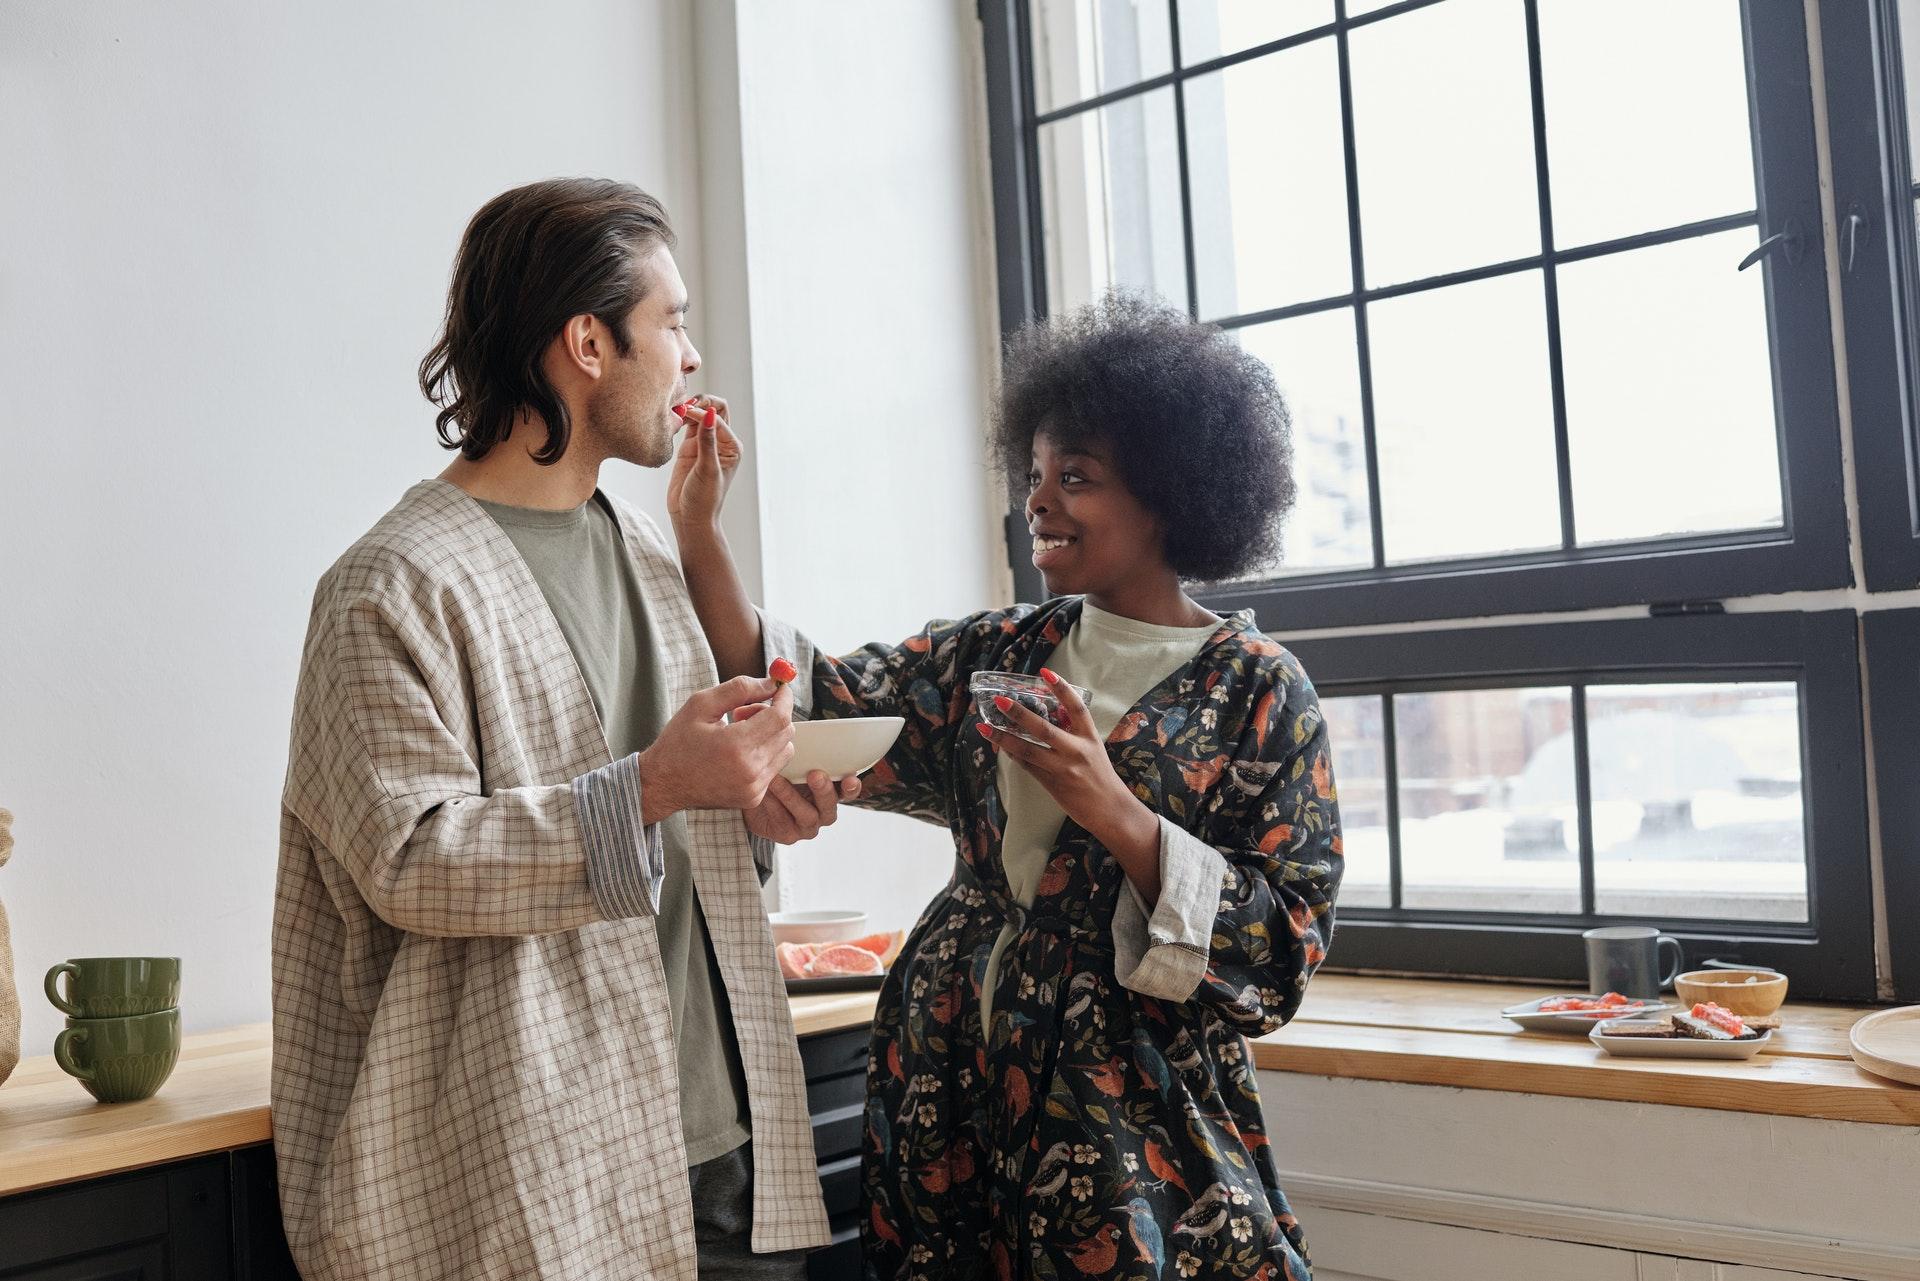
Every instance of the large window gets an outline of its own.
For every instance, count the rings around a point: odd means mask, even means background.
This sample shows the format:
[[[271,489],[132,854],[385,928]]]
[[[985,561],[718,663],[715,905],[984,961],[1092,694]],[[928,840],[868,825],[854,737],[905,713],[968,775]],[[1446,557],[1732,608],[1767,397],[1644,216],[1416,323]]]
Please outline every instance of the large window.
[[[1007,328],[1121,288],[1155,294],[1228,331],[1272,366],[1293,411],[1301,498],[1285,523],[1281,564],[1204,593],[1217,610],[1249,608],[1307,662],[1334,727],[1349,863],[1337,965],[1412,971],[1577,977],[1579,928],[1616,920],[1654,920],[1686,939],[1691,960],[1717,956],[1783,964],[1806,995],[1871,996],[1876,981],[1856,610],[1806,614],[1767,604],[1771,594],[1852,586],[1816,123],[1820,95],[1802,3],[1785,0],[985,0],[1001,319]],[[1898,480],[1920,582],[1920,505],[1911,374],[1902,374]],[[1877,200],[1902,200],[1905,264],[1914,262],[1912,170],[1873,150]],[[1644,619],[1497,626],[1502,616],[1646,606]],[[1880,49],[1880,100],[1897,96],[1899,72]],[[1911,290],[1883,309],[1909,329]],[[1016,554],[1023,595],[1043,589]]]

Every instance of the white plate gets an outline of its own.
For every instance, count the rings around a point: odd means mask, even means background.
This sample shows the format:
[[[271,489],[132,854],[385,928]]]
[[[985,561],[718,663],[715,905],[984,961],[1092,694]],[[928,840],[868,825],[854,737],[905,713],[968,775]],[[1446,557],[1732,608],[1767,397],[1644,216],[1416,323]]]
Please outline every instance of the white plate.
[[[1565,998],[1557,996],[1550,996],[1503,1010],[1502,1016],[1530,1030],[1561,1032],[1586,1036],[1598,1022],[1613,1018],[1640,1017],[1672,1011],[1675,1007],[1656,998],[1639,998],[1643,1002],[1638,1009],[1624,1009],[1601,1012],[1542,1012],[1539,1008],[1544,1002]],[[1591,994],[1569,994],[1588,999],[1598,999]]]
[[[1859,1066],[1877,1075],[1920,1086],[1920,1006],[1907,1006],[1873,1013],[1857,1021],[1850,1030],[1850,1048],[1852,1056]]]
[[[1606,1035],[1607,1022],[1590,1029],[1590,1040],[1609,1054],[1626,1057],[1727,1060],[1744,1060],[1754,1058],[1770,1041],[1773,1032],[1769,1030],[1752,1039],[1721,1041],[1706,1040],[1689,1037],[1660,1038]]]
[[[810,770],[820,770],[836,781],[865,772],[886,755],[904,726],[904,717],[869,717],[796,722],[793,727],[795,754],[781,771],[782,778],[803,785]]]
[[[801,910],[769,913],[769,918],[775,943],[828,943],[861,938],[867,934],[867,914],[859,911],[845,910]]]

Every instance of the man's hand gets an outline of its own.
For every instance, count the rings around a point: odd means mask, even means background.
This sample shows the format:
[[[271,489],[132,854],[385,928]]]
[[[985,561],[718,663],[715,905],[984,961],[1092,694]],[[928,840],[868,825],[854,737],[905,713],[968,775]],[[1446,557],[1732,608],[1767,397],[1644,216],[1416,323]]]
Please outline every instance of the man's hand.
[[[693,695],[668,723],[652,746],[640,754],[643,820],[648,826],[680,810],[699,809],[751,810],[760,806],[779,771],[792,755],[792,690],[766,678],[741,677]]]
[[[675,529],[699,529],[717,525],[727,492],[744,454],[741,444],[729,426],[727,402],[721,397],[701,396],[688,402],[684,433],[673,462],[667,493],[668,512]],[[706,421],[711,414],[711,427]]]
[[[815,770],[810,773],[804,790],[782,778],[775,777],[762,804],[745,812],[746,825],[753,834],[786,846],[812,839],[837,820],[837,810],[839,802],[857,799],[861,791],[860,778],[851,775],[842,780],[837,790],[825,772]]]

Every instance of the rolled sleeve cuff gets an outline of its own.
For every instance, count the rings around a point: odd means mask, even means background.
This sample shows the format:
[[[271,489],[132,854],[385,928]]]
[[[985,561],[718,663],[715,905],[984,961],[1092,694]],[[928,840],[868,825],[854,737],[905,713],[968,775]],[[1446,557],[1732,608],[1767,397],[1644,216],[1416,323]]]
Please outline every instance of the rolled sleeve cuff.
[[[638,754],[632,754],[571,781],[583,836],[590,890],[599,910],[609,920],[657,914],[665,872],[664,849],[658,825],[644,826]]]
[[[764,886],[774,872],[774,864],[776,845],[771,839],[749,833],[749,847],[760,882]]]
[[[796,628],[756,608],[760,619],[763,642],[763,670],[769,669],[774,659],[784,657],[794,664],[799,674],[793,684],[795,721],[811,719],[814,706],[812,675],[818,661],[817,649]]]
[[[1210,960],[1213,926],[1217,918],[1227,867],[1224,856],[1163,817],[1160,821],[1161,894],[1150,914],[1131,880],[1116,904],[1114,923],[1116,974],[1123,985],[1142,994],[1168,1000],[1185,1001],[1198,989]]]

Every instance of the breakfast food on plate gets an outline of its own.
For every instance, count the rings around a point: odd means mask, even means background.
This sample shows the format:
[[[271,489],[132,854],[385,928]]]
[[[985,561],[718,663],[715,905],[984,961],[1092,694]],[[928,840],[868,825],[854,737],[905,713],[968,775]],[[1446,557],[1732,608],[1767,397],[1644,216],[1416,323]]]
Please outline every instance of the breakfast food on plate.
[[[1700,1039],[1719,1040],[1731,1040],[1744,1037],[1746,1029],[1741,1017],[1714,1003],[1696,1003],[1688,1013],[1672,1015],[1674,1026],[1684,1034]]]
[[[783,977],[793,979],[878,975],[885,972],[905,941],[906,930],[880,933],[858,939],[828,943],[783,943],[775,947]]]
[[[1685,1013],[1676,1013],[1665,1019],[1623,1019],[1603,1025],[1599,1033],[1606,1037],[1625,1036],[1672,1039],[1687,1038],[1720,1041],[1752,1040],[1780,1026],[1779,1018],[1745,1019],[1715,1004],[1701,1002]]]
[[[1558,997],[1541,1002],[1538,1008],[1538,1013],[1565,1013],[1570,1014],[1593,1013],[1611,1017],[1622,1017],[1644,1007],[1644,1002],[1626,997],[1619,993],[1610,991],[1599,997],[1581,996]]]
[[[1661,1038],[1675,1037],[1675,1029],[1669,1020],[1624,1018],[1603,1027],[1603,1034],[1609,1036],[1627,1036]]]

